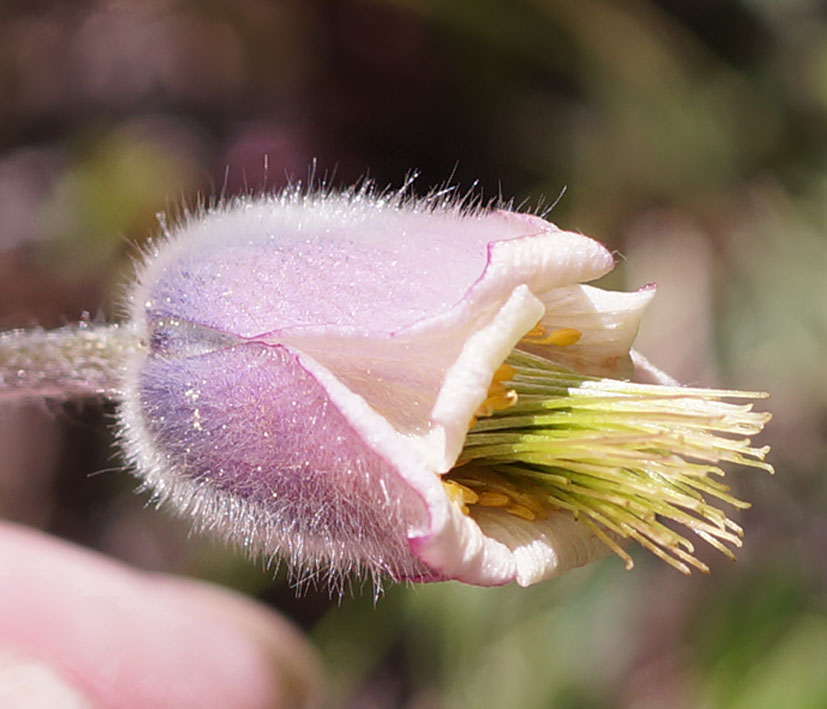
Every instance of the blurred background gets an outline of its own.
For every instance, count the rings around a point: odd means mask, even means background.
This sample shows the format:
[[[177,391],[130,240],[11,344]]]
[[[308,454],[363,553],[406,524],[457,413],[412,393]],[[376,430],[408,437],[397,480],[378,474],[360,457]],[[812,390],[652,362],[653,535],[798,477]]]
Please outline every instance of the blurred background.
[[[381,186],[398,186],[416,169],[415,193],[450,182],[485,199],[500,196],[531,208],[550,204],[567,188],[549,219],[602,240],[621,255],[618,269],[602,285],[632,289],[656,280],[661,290],[640,331],[640,350],[684,382],[770,391],[774,420],[760,442],[772,444],[776,476],[739,470],[732,482],[753,509],[732,515],[748,530],[737,564],[704,552],[713,573],[687,578],[636,549],[634,572],[614,557],[534,588],[478,589],[449,584],[389,588],[376,605],[369,588],[332,600],[323,587],[297,598],[284,577],[188,533],[188,527],[138,497],[111,441],[112,408],[96,404],[15,406],[0,409],[0,516],[50,531],[147,569],[189,574],[235,587],[281,610],[310,633],[326,662],[333,707],[824,707],[827,703],[827,279],[827,11],[817,0],[245,0],[5,1],[0,4],[0,327],[56,326],[82,317],[115,317],[137,246],[158,231],[158,213],[172,213],[206,196],[275,189],[315,174],[343,187],[368,174]]]

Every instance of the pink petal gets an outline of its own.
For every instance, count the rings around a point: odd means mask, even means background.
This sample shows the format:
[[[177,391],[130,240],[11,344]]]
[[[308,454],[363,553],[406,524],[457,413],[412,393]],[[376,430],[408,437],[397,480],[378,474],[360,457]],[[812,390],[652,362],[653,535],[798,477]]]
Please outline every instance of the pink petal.
[[[0,523],[0,664],[8,660],[7,652],[48,672],[60,684],[68,684],[96,707],[121,707],[125,709],[172,706],[183,709],[210,707],[314,706],[322,690],[318,662],[308,644],[295,629],[270,611],[223,589],[188,580],[142,573],[93,553],[8,523]],[[35,704],[23,701],[1,704],[5,707],[82,706],[67,702]],[[0,688],[0,698],[7,698],[8,684]]]
[[[149,486],[179,509],[255,551],[286,554],[311,574],[330,564],[335,575],[363,565],[378,574],[421,579],[454,578],[477,584],[527,583],[586,560],[594,546],[589,530],[562,517],[545,524],[517,525],[509,536],[498,518],[478,524],[450,502],[440,481],[459,455],[472,416],[485,398],[494,370],[540,318],[552,326],[582,328],[583,342],[568,354],[586,369],[615,370],[606,360],[625,361],[647,294],[607,294],[576,285],[611,270],[612,254],[592,239],[561,230],[535,216],[407,204],[360,195],[292,196],[242,201],[185,225],[151,253],[132,296],[131,315],[153,350],[131,363],[122,415],[127,448]]]
[[[254,550],[301,559],[307,573],[322,571],[330,564],[344,573],[364,563],[379,573],[398,576],[424,572],[408,552],[406,536],[410,524],[426,525],[428,516],[418,492],[404,484],[387,460],[374,451],[369,441],[360,438],[316,378],[303,366],[298,355],[283,347],[248,343],[187,358],[148,357],[135,375],[139,389],[122,406],[125,442],[135,464],[160,499],[168,499],[179,510],[200,520],[202,525]]]

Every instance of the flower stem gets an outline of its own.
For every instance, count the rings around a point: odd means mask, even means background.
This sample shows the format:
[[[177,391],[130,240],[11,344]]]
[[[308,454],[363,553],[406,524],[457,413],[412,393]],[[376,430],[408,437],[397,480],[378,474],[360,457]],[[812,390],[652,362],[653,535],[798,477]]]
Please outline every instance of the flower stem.
[[[33,398],[67,399],[96,396],[111,397],[118,395],[121,380],[120,372],[128,355],[141,346],[132,327],[117,325],[92,325],[86,322],[80,324],[49,331],[40,329],[16,330],[0,333],[0,402],[14,399]]]

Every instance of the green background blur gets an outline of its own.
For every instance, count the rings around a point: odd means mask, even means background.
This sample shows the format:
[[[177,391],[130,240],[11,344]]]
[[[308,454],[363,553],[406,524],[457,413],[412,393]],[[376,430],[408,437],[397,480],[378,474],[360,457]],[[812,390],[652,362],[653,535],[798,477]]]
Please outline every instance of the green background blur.
[[[306,181],[310,164],[332,184],[347,185],[367,173],[381,186],[401,184],[412,169],[420,171],[413,190],[423,193],[448,181],[485,198],[513,198],[516,205],[550,204],[567,188],[550,219],[603,240],[622,257],[605,285],[632,289],[656,280],[661,290],[640,331],[640,350],[684,382],[771,391],[775,418],[760,443],[771,443],[777,476],[742,470],[732,477],[738,493],[754,507],[734,516],[748,532],[737,564],[701,550],[713,572],[686,578],[637,549],[632,573],[615,557],[533,588],[478,589],[452,584],[389,588],[375,606],[369,587],[332,600],[322,587],[297,598],[284,577],[188,533],[186,524],[143,505],[111,444],[111,407],[30,405],[0,410],[0,516],[51,531],[145,568],[195,575],[232,586],[275,606],[311,633],[327,664],[332,707],[827,707],[827,202],[827,8],[814,0],[371,0],[56,2],[0,2],[0,327],[62,324],[83,316],[113,317],[138,244],[158,230],[158,215],[210,196],[280,188],[290,179]]]

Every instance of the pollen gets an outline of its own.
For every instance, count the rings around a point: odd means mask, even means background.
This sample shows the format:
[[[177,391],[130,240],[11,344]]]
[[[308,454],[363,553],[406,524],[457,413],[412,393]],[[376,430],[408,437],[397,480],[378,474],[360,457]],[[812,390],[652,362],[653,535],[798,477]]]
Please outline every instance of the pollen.
[[[443,481],[448,496],[465,514],[473,517],[473,508],[477,506],[487,508],[501,509],[505,513],[530,521],[546,518],[549,508],[542,502],[543,494],[539,489],[534,493],[530,486],[521,489],[508,479],[489,470],[478,469],[471,466],[460,473],[458,467],[451,471],[449,479]]]
[[[470,511],[468,505],[474,504],[479,501],[479,496],[470,488],[453,480],[443,480],[443,485],[446,493],[451,501],[460,508],[464,514],[469,515]]]
[[[501,382],[511,380],[515,376],[516,370],[510,364],[503,363],[495,372],[493,376],[493,381],[501,383]]]
[[[493,415],[495,412],[502,411],[516,404],[518,399],[516,392],[505,388],[504,385],[498,383],[492,385],[489,389],[489,395],[476,412],[476,417],[487,417]]]
[[[511,502],[511,498],[507,494],[490,491],[484,491],[479,496],[478,502],[481,506],[490,507],[506,507]]]
[[[511,515],[519,517],[528,521],[534,521],[536,517],[535,513],[528,508],[518,504],[516,504],[507,506],[506,511]]]
[[[479,418],[489,417],[498,412],[509,408],[517,403],[518,397],[515,391],[505,386],[504,382],[510,380],[515,374],[514,368],[507,364],[502,364],[493,374],[487,397],[476,411],[469,424],[469,428],[473,426]]]
[[[548,332],[545,327],[538,323],[523,338],[523,342],[528,344],[543,345],[553,345],[562,347],[574,344],[579,341],[582,336],[582,332],[574,328],[561,328]]]

